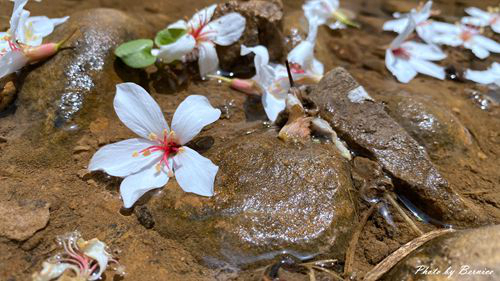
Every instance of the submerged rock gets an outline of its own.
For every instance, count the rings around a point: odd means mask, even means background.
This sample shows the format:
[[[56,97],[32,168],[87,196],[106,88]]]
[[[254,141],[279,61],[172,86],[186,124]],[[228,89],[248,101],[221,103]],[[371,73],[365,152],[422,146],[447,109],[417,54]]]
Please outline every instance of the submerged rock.
[[[425,244],[400,262],[381,279],[383,280],[424,280],[443,281],[448,280],[473,281],[500,280],[500,225],[495,225],[469,230],[459,231],[441,236]]]
[[[60,26],[52,36],[52,41],[58,41],[75,33],[65,45],[71,47],[62,50],[52,58],[38,66],[26,75],[23,85],[19,92],[19,117],[38,122],[42,120],[43,126],[42,130],[46,133],[51,132],[54,127],[71,130],[89,125],[88,117],[97,112],[102,112],[103,106],[110,107],[116,83],[121,82],[115,63],[114,48],[122,42],[138,38],[146,29],[133,18],[120,11],[111,9],[92,9],[73,14],[68,22]]]
[[[287,254],[300,259],[307,259],[323,253],[330,258],[343,258],[353,226],[354,216],[353,198],[349,194],[352,184],[347,162],[331,144],[307,144],[303,146],[287,144],[277,139],[277,132],[269,131],[244,136],[227,143],[218,148],[212,148],[208,156],[219,166],[214,195],[211,199],[195,199],[193,195],[175,196],[175,190],[167,190],[167,196],[156,198],[152,203],[152,213],[156,223],[155,229],[168,238],[179,239],[192,239],[196,248],[203,244],[202,249],[192,249],[208,263],[218,260],[235,265],[246,265],[262,260],[268,260],[280,255]]]
[[[455,116],[444,107],[427,97],[414,95],[407,92],[392,93],[392,92],[380,97],[386,106],[389,115],[393,118],[420,144],[425,147],[431,156],[435,156],[439,153],[453,152],[462,153],[472,144],[472,138],[469,132]]]
[[[49,220],[49,204],[41,201],[17,202],[6,201],[4,202],[0,202],[0,236],[3,236],[13,240],[22,241],[26,240],[33,236],[37,231],[44,228],[47,224]]]
[[[479,216],[479,212],[467,201],[454,191],[447,181],[434,166],[424,149],[393,119],[385,112],[382,104],[375,102],[344,68],[336,68],[325,75],[318,85],[309,96],[320,109],[320,116],[329,122],[342,139],[348,142],[349,147],[357,149],[357,153],[371,159],[375,159],[392,178],[396,188],[396,192],[400,192],[415,201],[413,203],[430,214],[430,216],[447,223],[458,225],[484,223],[484,216]]]
[[[264,45],[269,49],[270,60],[280,60],[284,55],[283,18],[283,4],[281,0],[264,1],[262,0],[238,1],[233,0],[219,5],[215,16],[233,12],[238,12],[246,18],[246,26],[245,31],[240,39],[237,43],[226,47],[222,46],[217,46],[220,62],[221,69],[231,69],[245,65],[250,65],[253,60],[249,60],[242,64],[242,60],[246,60],[240,56],[241,44],[249,46]]]

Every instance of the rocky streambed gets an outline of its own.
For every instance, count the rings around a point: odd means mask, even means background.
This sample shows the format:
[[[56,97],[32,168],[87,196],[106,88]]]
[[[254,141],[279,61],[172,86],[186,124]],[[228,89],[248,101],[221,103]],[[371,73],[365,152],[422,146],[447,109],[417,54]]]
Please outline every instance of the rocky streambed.
[[[0,250],[0,280],[28,280],[33,272],[40,271],[42,262],[57,252],[56,236],[78,229],[87,240],[96,237],[105,242],[126,269],[124,278],[107,273],[105,280],[216,280],[310,280],[313,269],[316,280],[337,280],[342,277],[357,280],[450,280],[495,280],[500,278],[499,254],[500,192],[500,133],[499,89],[456,79],[441,81],[421,75],[408,84],[399,84],[384,67],[384,46],[391,42],[393,35],[380,29],[393,11],[405,12],[416,5],[411,1],[353,1],[344,5],[356,12],[361,28],[339,30],[319,29],[315,56],[325,64],[326,73],[320,82],[304,89],[305,96],[320,117],[327,121],[353,155],[347,160],[330,141],[315,135],[306,143],[288,143],[277,138],[280,126],[268,122],[259,98],[242,94],[215,80],[200,80],[193,65],[184,70],[152,68],[133,71],[114,56],[113,51],[122,42],[152,36],[165,25],[217,1],[191,1],[188,5],[181,1],[96,1],[46,0],[27,5],[32,14],[54,17],[70,15],[70,20],[56,29],[49,39],[55,42],[75,32],[64,49],[48,61],[29,66],[19,74],[9,95],[9,102],[17,92],[15,103],[7,102],[7,91],[2,92],[3,109],[0,114]],[[164,188],[147,193],[132,209],[124,209],[119,193],[120,179],[87,170],[90,158],[101,146],[129,138],[133,135],[117,118],[112,106],[116,83],[134,82],[145,88],[157,101],[168,119],[186,96],[193,94],[204,95],[223,113],[221,119],[208,127],[187,145],[220,166],[215,182],[215,196],[208,198],[183,192],[175,180],[170,180]],[[236,45],[218,48],[221,68],[243,78],[253,76],[252,56],[239,57],[239,44],[268,46],[272,60],[280,61],[305,35],[302,1],[252,1],[220,3],[216,15],[238,10],[246,19],[248,28]],[[485,60],[475,60],[470,52],[450,48],[445,62],[450,74],[460,73],[462,67],[485,68],[500,57],[494,54]],[[464,7],[479,4],[474,1],[444,1],[435,1],[435,7],[447,12],[442,19],[452,22],[462,16]],[[0,5],[0,30],[7,30],[11,4],[4,0]],[[428,270],[441,269],[441,274],[419,274],[427,264]],[[397,264],[382,263],[389,256],[396,257]],[[455,274],[443,274],[448,267],[455,270]],[[483,1],[481,8],[498,3]],[[461,276],[462,266],[469,266]],[[423,242],[413,240],[423,236]]]

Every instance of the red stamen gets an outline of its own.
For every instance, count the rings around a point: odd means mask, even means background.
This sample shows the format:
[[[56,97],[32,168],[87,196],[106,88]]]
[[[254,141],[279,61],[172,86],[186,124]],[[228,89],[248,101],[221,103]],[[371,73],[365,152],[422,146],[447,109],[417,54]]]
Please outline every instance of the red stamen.
[[[159,163],[160,167],[164,165],[170,170],[170,167],[168,161],[169,157],[170,157],[176,154],[180,150],[181,146],[171,139],[169,140],[167,135],[165,132],[163,139],[158,141],[158,145],[153,145],[144,149],[140,151],[140,153],[146,156],[154,152],[161,151],[163,154],[161,158]]]
[[[410,53],[409,55],[408,51],[403,48],[399,47],[399,48],[392,49],[392,54],[393,52],[394,56],[408,60],[410,57]]]

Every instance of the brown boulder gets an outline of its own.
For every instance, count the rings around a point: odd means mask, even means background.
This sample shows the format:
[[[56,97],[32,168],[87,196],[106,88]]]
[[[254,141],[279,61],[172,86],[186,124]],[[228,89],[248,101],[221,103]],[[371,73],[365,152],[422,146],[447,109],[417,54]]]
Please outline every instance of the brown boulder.
[[[477,224],[485,223],[485,219],[474,206],[463,198],[454,190],[431,162],[427,153],[400,125],[385,112],[383,104],[374,101],[349,73],[344,69],[339,67],[327,73],[310,95],[310,99],[315,102],[319,109],[321,117],[329,122],[342,139],[346,141],[350,147],[355,149],[359,155],[376,160],[393,179],[396,191],[411,199],[416,206],[425,211],[432,217],[446,223],[458,225]]]
[[[169,238],[187,240],[186,244],[194,246],[193,251],[206,261],[221,260],[230,264],[243,265],[271,259],[282,254],[289,254],[303,260],[322,254],[331,257],[343,259],[348,241],[353,227],[354,213],[353,199],[349,193],[352,185],[348,164],[332,144],[315,144],[311,143],[301,146],[286,144],[278,139],[274,130],[262,133],[256,133],[235,139],[217,148],[212,148],[207,156],[219,166],[215,187],[215,195],[210,199],[197,199],[192,195],[175,195],[176,191],[170,189],[165,196],[154,199],[151,207],[156,229],[160,234]]]

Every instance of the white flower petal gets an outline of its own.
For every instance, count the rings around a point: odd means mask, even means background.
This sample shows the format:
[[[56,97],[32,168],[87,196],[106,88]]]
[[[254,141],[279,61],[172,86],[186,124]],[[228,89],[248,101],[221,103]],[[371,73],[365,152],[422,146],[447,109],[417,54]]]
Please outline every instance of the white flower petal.
[[[500,64],[496,64],[497,65],[497,69],[495,69],[495,63],[494,64],[494,65],[487,70],[483,71],[476,71],[468,69],[465,71],[464,76],[467,79],[475,82],[478,83],[487,85],[488,84],[496,83],[496,81],[500,81]]]
[[[307,0],[305,4],[302,7],[304,11],[305,16],[309,21],[313,20],[320,24],[324,24],[333,17],[333,13],[338,9],[339,5],[339,0]]]
[[[490,54],[490,53],[487,49],[480,45],[473,42],[465,42],[464,45],[464,47],[471,50],[472,51],[474,55],[480,59],[486,59]]]
[[[472,40],[477,44],[481,46],[491,52],[498,53],[500,53],[500,43],[497,42],[491,39],[481,35],[475,35]]]
[[[97,261],[99,267],[99,271],[91,276],[88,280],[92,281],[95,280],[99,280],[102,274],[106,269],[108,265],[109,259],[109,255],[106,251],[106,244],[100,241],[96,238],[92,239],[83,243],[83,247],[81,249],[85,255]]]
[[[218,169],[218,167],[210,160],[202,156],[194,150],[184,146],[180,152],[179,152],[173,157],[174,163],[175,176],[178,183],[185,192],[189,192],[204,196],[213,196],[214,190],[214,182]]]
[[[157,53],[155,55],[162,59],[166,63],[170,63],[176,60],[181,60],[183,56],[191,52],[195,48],[196,42],[193,36],[189,34],[185,34],[176,41],[170,44],[165,45],[161,46]]]
[[[214,108],[206,97],[198,95],[190,95],[178,106],[172,120],[172,129],[178,138],[179,144],[184,145],[195,137],[203,128],[219,119],[221,112],[219,109]]]
[[[60,18],[54,18],[50,19],[54,26],[57,26],[62,24],[66,22],[70,17],[68,16]]]
[[[410,15],[408,19],[408,21],[405,27],[401,33],[391,42],[390,48],[397,48],[412,34],[416,27],[416,24],[414,20],[412,15]]]
[[[22,10],[19,16],[19,18],[16,30],[11,30],[12,34],[13,41],[17,41],[22,42],[27,40],[26,37],[31,31],[31,27],[28,25],[26,23],[29,17],[30,13],[29,11],[23,10]]]
[[[500,20],[497,20],[497,22],[495,24],[491,25],[491,27],[496,33],[500,33]]]
[[[314,44],[308,41],[302,41],[302,42],[298,44],[295,48],[291,50],[287,57],[287,58],[290,63],[294,63],[298,64],[304,69],[305,69],[312,64],[312,60],[314,59]]]
[[[25,24],[25,28],[32,27],[32,31],[37,35],[41,36],[42,37],[46,36],[52,33],[54,29],[54,25],[53,23],[48,17],[44,16],[36,16],[34,17],[30,17],[26,20]]]
[[[478,8],[474,7],[469,7],[465,9],[465,12],[471,16],[478,18],[483,19],[487,21],[490,19],[491,15],[491,14]]]
[[[480,27],[483,27],[488,25],[488,20],[482,19],[483,18],[471,17],[464,17],[461,19],[461,23],[464,24]]]
[[[217,44],[223,46],[227,46],[232,44],[239,40],[245,29],[246,19],[238,13],[229,13],[211,22],[203,29],[202,34],[206,32],[206,36],[202,36],[213,40]]]
[[[183,20],[179,20],[175,22],[167,26],[169,27],[166,28],[171,29],[180,29],[187,30],[189,27],[187,22]]]
[[[214,13],[217,6],[218,5],[214,4],[210,6],[201,10],[194,14],[190,21],[189,20],[188,26],[193,29],[196,30],[202,26],[203,26],[209,23]]]
[[[407,41],[402,44],[402,47],[410,53],[412,57],[420,58],[422,59],[434,61],[441,60],[446,58],[446,54],[438,47],[434,45],[430,45],[416,42],[412,41]]]
[[[418,72],[426,75],[434,77],[438,79],[443,80],[445,79],[445,72],[443,67],[436,64],[423,59],[418,58],[414,58],[412,57],[409,61],[409,62],[413,68],[414,69]]]
[[[19,70],[23,67],[28,63],[28,60],[24,54],[20,51],[10,51],[0,57],[0,79],[15,72]]]
[[[413,79],[417,75],[417,71],[410,65],[408,61],[395,57],[390,49],[386,50],[386,54],[385,58],[386,66],[393,75],[397,78],[399,82],[403,83],[407,83]]]
[[[55,263],[57,264],[50,263],[45,261],[45,262],[41,263],[43,268],[41,272],[33,274],[32,279],[34,281],[50,281],[55,279],[62,275],[66,270],[70,269],[74,271],[76,273],[80,272],[79,268],[77,266],[67,263]]]
[[[267,116],[270,121],[275,122],[279,113],[285,109],[286,105],[286,101],[285,97],[281,98],[277,98],[272,94],[266,91],[262,96],[262,100],[263,106]]]
[[[17,40],[17,34],[16,34],[20,26],[20,22],[21,18],[27,11],[23,10],[24,6],[27,4],[28,0],[16,0],[14,4],[12,15],[10,19],[10,30],[12,37],[13,41]],[[29,17],[29,13],[28,11],[28,15]]]
[[[205,77],[206,75],[214,72],[218,70],[219,65],[219,61],[217,53],[214,45],[210,42],[203,42],[198,45],[199,53],[199,57],[198,62],[200,74],[201,77]]]
[[[261,45],[253,47],[247,47],[243,45],[241,47],[241,55],[243,56],[247,55],[253,52],[255,55],[254,60],[254,64],[256,71],[256,75],[252,78],[264,88],[272,84],[275,76],[275,72],[273,68],[269,64],[269,56],[267,48]]]
[[[146,139],[150,138],[150,134],[153,133],[158,137],[162,137],[165,129],[168,133],[169,129],[162,112],[159,106],[149,94],[140,86],[134,83],[123,83],[116,86],[117,90],[114,101],[114,107],[117,114],[121,121],[130,129],[138,135]]]
[[[383,28],[383,30],[388,31],[392,31],[397,33],[401,33],[407,25],[408,23],[408,18],[406,17],[397,19],[393,20],[390,20],[384,23]]]
[[[318,60],[314,58],[311,65],[311,69],[310,70],[312,74],[318,76],[322,76],[324,73],[324,67],[322,63]]]
[[[136,139],[130,139],[107,145],[101,148],[95,153],[90,161],[88,169],[91,171],[101,170],[112,176],[124,177],[130,175],[139,171],[150,165],[154,162],[158,162],[161,156],[159,152],[155,152],[148,156],[141,155],[139,152],[157,143],[144,139],[134,138]],[[134,152],[139,153],[140,154],[134,157]]]
[[[122,182],[120,186],[120,192],[125,208],[131,208],[139,198],[143,196],[147,192],[153,189],[162,187],[167,184],[169,178],[167,172],[164,168],[158,172],[155,165],[153,164],[137,173],[126,177]]]
[[[462,46],[460,45],[464,44],[463,40],[461,39],[459,35],[455,34],[439,34],[441,35],[434,36],[434,38],[432,40],[433,43],[442,45],[446,45],[454,47]]]

